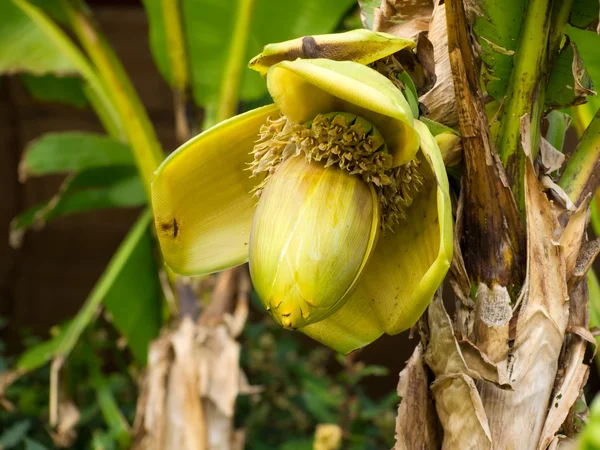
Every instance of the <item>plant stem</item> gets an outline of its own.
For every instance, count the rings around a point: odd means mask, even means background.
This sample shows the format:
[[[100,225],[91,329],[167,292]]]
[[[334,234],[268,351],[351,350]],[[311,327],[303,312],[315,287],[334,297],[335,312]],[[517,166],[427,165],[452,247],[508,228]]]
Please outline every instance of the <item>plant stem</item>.
[[[147,208],[141,214],[122,242],[103,273],[90,293],[84,304],[77,314],[66,328],[58,346],[55,352],[55,361],[65,360],[71,352],[75,345],[78,341],[82,333],[97,313],[100,305],[106,296],[107,292],[111,289],[125,265],[148,229],[152,221],[152,215]]]
[[[230,49],[222,80],[223,80],[219,103],[216,115],[216,121],[219,122],[235,115],[239,98],[239,92],[244,64],[244,57],[246,52],[252,12],[254,0],[239,0],[238,10]]]
[[[531,114],[531,139],[530,146],[533,153],[537,151],[540,136],[539,125],[543,111],[543,80],[546,73],[546,54],[550,24],[551,12],[551,0],[531,0],[528,5],[524,22],[521,31],[520,39],[515,53],[514,66],[506,96],[507,101],[502,115],[498,146],[498,151],[503,164],[506,167],[517,203],[521,205],[521,212],[524,208],[523,199],[524,168],[525,154],[521,151],[520,136],[521,117],[528,113]],[[537,101],[541,94],[542,102]]]
[[[554,4],[552,12],[552,16],[548,47],[549,51],[549,67],[556,57],[558,53],[563,36],[565,27],[568,21],[574,0],[554,0]]]
[[[564,172],[559,182],[560,185],[575,205],[579,205],[590,193],[595,193],[600,183],[600,109],[595,115],[582,136],[574,152],[571,156],[567,164]]]
[[[459,0],[446,0],[445,6],[448,36],[448,51],[464,151],[463,156],[464,204],[462,241],[461,245],[464,250],[464,261],[471,280],[475,283],[483,282],[489,285],[498,284],[513,290],[521,284],[523,277],[525,238],[516,203],[510,190],[504,168],[500,162],[492,142],[484,105],[476,59],[471,46],[463,3]]]
[[[150,185],[154,172],[163,160],[164,155],[143,105],[118,58],[92,19],[87,9],[80,0],[63,0],[63,4],[73,29],[98,71],[112,100],[117,108],[135,158],[141,178],[144,184],[150,204]]]
[[[125,139],[125,132],[117,111],[107,92],[106,88],[90,62],[86,57],[59,26],[39,8],[29,3],[25,0],[12,0],[16,5],[32,20],[75,66],[80,74],[87,81],[86,93],[91,103],[109,134],[116,138]]]
[[[182,144],[190,138],[193,132],[193,127],[195,123],[195,118],[190,118],[188,112],[195,112],[195,108],[190,97],[190,73],[187,48],[184,29],[182,21],[181,0],[161,0],[161,4],[165,25],[165,31],[167,42],[169,63],[171,71],[171,85],[173,93],[173,100],[174,104],[176,136],[179,143]]]

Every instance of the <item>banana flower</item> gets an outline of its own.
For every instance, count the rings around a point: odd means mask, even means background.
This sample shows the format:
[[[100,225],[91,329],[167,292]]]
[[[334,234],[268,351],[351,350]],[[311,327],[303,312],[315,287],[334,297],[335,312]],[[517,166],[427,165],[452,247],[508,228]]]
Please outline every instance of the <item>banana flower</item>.
[[[233,117],[196,136],[170,155],[156,172],[151,190],[157,233],[166,264],[179,274],[200,276],[248,262],[255,290],[269,314],[284,327],[298,330],[344,354],[368,344],[385,333],[396,334],[412,326],[426,308],[449,267],[452,254],[452,223],[448,182],[440,150],[427,127],[413,116],[413,110],[399,89],[386,77],[365,65],[412,43],[388,35],[362,33],[342,36],[336,57],[318,53],[335,41],[334,35],[296,40],[271,49],[271,62],[260,56],[252,61],[265,75],[267,86],[274,103]],[[364,47],[355,43],[376,38],[381,42]]]

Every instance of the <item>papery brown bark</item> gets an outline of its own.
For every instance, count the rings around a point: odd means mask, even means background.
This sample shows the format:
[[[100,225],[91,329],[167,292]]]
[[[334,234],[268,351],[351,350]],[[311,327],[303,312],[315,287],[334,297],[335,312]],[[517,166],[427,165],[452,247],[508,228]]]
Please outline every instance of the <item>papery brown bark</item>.
[[[462,185],[456,213],[454,257],[448,281],[457,297],[453,319],[447,312],[439,294],[433,300],[421,322],[421,342],[400,377],[399,394],[407,399],[404,408],[401,402],[397,422],[396,449],[410,448],[539,450],[565,448],[576,433],[575,404],[581,401],[583,387],[587,379],[594,340],[588,329],[586,273],[600,249],[600,242],[585,243],[585,231],[589,217],[588,202],[583,202],[576,211],[572,205],[562,205],[544,170],[539,171],[529,155],[525,165],[525,217],[520,217],[506,174],[491,140],[479,79],[478,65],[462,0],[446,0],[444,10],[447,22],[448,50],[458,120],[464,148]],[[426,445],[415,443],[405,424],[427,437],[425,430],[441,427],[438,443],[428,438]],[[409,404],[419,413],[411,418],[405,411]],[[427,416],[433,398],[435,416]],[[406,380],[412,380],[411,389],[406,388]],[[526,118],[521,123],[528,128]]]
[[[235,401],[238,395],[252,391],[239,366],[240,344],[235,340],[242,330],[248,311],[249,278],[243,266],[221,273],[213,291],[211,303],[197,323],[186,315],[173,330],[164,331],[161,337],[154,341],[150,346],[148,367],[142,384],[134,427],[135,442],[133,448],[142,450],[242,450],[244,446],[244,435],[242,430],[236,430],[233,421]],[[235,303],[234,312],[230,312]]]

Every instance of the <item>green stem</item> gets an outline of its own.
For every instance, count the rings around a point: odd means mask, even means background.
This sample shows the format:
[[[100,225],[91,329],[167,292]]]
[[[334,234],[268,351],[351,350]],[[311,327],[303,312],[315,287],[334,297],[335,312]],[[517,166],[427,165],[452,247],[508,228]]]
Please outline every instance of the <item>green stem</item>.
[[[595,193],[600,182],[600,109],[594,117],[586,129],[569,161],[561,178],[559,184],[563,189],[575,205],[579,205],[590,193]]]
[[[16,5],[32,20],[75,66],[80,74],[87,82],[86,93],[91,103],[107,131],[113,137],[124,140],[125,136],[124,128],[120,120],[119,115],[102,81],[86,57],[59,26],[39,8],[29,3],[25,0],[12,0]]]
[[[600,197],[597,191],[591,203],[591,219],[590,221],[596,237],[600,237]]]
[[[507,101],[502,115],[499,135],[498,150],[501,159],[507,170],[517,202],[523,207],[523,172],[525,156],[520,143],[520,127],[521,117],[527,114],[531,114],[531,140],[530,145],[533,152],[538,148],[540,132],[539,127],[543,111],[543,81],[546,71],[546,54],[550,24],[551,12],[551,0],[531,0],[528,5],[517,49],[515,53],[514,66],[506,96]]]
[[[86,8],[80,0],[63,0],[63,4],[75,33],[94,64],[107,90],[119,113],[122,122],[125,128],[129,143],[135,157],[139,171],[150,201],[150,185],[154,172],[163,160],[164,155],[143,105],[117,56],[97,27]]]
[[[568,21],[574,0],[554,0],[554,4],[552,13],[552,17],[548,49],[549,47],[550,65],[554,61],[559,51],[564,32],[564,29]]]
[[[188,122],[188,116],[187,112],[194,109],[190,99],[190,74],[187,50],[184,30],[182,20],[181,2],[177,0],[161,0],[161,5],[165,26],[165,31],[168,48],[169,65],[171,70],[171,85],[173,93],[176,135],[179,143],[183,143],[191,137],[192,131],[192,125],[195,121]]]
[[[244,58],[246,52],[251,19],[252,11],[254,0],[239,0],[238,10],[231,46],[228,53],[229,56],[226,63],[219,103],[216,115],[217,122],[224,120],[236,114],[243,68],[245,67]]]

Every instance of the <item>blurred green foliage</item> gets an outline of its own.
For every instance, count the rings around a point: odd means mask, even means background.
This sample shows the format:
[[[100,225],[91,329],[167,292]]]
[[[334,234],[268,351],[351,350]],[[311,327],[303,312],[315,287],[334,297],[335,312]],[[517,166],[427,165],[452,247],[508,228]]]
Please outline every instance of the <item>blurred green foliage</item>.
[[[340,425],[344,433],[344,443],[342,448],[350,450],[390,448],[393,444],[396,408],[400,398],[394,392],[381,399],[374,399],[365,392],[360,382],[366,377],[387,375],[388,370],[384,367],[356,362],[348,364],[349,360],[325,347],[307,348],[295,334],[279,327],[269,319],[258,323],[248,324],[244,331],[242,364],[251,384],[264,387],[263,393],[239,398],[237,420],[246,430],[249,450],[264,450],[277,448],[312,449],[313,436],[316,424],[331,423]]]
[[[321,423],[335,423],[341,425],[345,431],[343,448],[349,450],[376,450],[393,446],[396,407],[399,400],[394,392],[379,400],[369,396],[360,385],[365,377],[387,375],[386,367],[356,363],[348,367],[345,358],[324,347],[307,346],[296,334],[282,329],[268,319],[245,326],[241,363],[250,383],[263,387],[263,392],[237,398],[236,425],[245,427],[248,450],[286,449],[312,450],[315,427]],[[76,427],[77,437],[69,449],[112,449],[127,448],[129,435],[126,427],[133,422],[136,403],[138,369],[133,356],[122,348],[118,331],[103,319],[83,334],[67,362],[64,387],[69,396],[80,408],[81,417]],[[0,448],[22,450],[49,449],[55,448],[47,427],[49,394],[50,369],[46,366],[22,377],[7,389],[5,398],[15,406],[11,412],[0,408]],[[15,358],[8,358],[0,351],[0,372],[15,365]],[[29,335],[23,335],[24,342],[32,349],[40,341]],[[55,328],[54,333],[59,334],[68,324]]]

